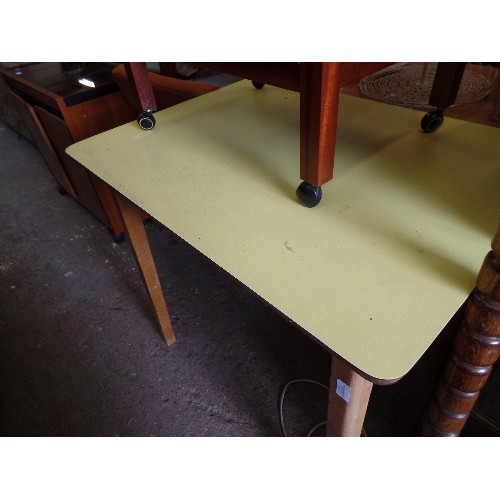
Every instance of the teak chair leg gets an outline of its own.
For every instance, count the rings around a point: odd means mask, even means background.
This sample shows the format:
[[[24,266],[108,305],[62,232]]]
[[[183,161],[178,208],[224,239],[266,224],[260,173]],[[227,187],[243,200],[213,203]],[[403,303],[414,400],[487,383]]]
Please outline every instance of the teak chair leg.
[[[443,110],[449,107],[455,103],[465,69],[466,63],[451,63],[438,63],[431,92],[429,99],[429,104]]]
[[[327,436],[332,437],[359,437],[362,433],[365,416],[368,405],[373,383],[367,380],[353,370],[341,360],[332,356],[332,362],[330,382],[330,388],[327,423]]]
[[[333,175],[339,100],[341,77],[341,63],[301,63],[300,80],[300,178],[315,186],[320,186],[332,179]]]
[[[140,111],[156,110],[156,101],[151,83],[149,77],[149,73],[146,64],[142,62],[124,62],[127,77],[136,90],[135,97],[137,98],[136,109]]]
[[[134,254],[146,288],[153,305],[156,316],[168,346],[175,342],[175,338],[169,315],[150,248],[144,226],[144,222],[143,211],[119,193],[115,191],[115,195],[131,245]]]
[[[461,325],[457,333],[452,351],[423,421],[421,429],[421,436],[458,436],[463,429],[482,389],[490,376],[493,366],[500,356],[500,223],[492,242],[492,250],[486,255],[476,281],[476,286],[468,302]]]

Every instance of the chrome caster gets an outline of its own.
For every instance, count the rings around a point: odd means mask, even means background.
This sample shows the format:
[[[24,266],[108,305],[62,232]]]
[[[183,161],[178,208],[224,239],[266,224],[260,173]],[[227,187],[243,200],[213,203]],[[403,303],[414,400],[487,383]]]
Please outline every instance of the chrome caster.
[[[422,130],[426,133],[431,133],[436,131],[442,124],[444,120],[443,114],[443,110],[437,110],[435,111],[429,112],[425,114],[421,121],[421,126]]]
[[[143,112],[138,116],[137,121],[141,129],[146,130],[151,130],[155,127],[156,121],[153,115],[153,110],[148,110]]]

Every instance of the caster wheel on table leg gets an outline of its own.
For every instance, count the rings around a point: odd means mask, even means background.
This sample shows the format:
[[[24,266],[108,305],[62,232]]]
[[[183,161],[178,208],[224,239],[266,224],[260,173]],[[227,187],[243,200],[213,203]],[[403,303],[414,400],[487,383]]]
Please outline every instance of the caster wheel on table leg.
[[[154,128],[156,121],[151,111],[147,111],[143,112],[138,116],[137,121],[142,130],[150,130]]]
[[[429,112],[425,114],[421,121],[421,127],[423,131],[427,133],[431,133],[437,130],[442,124],[444,120],[443,113],[440,109],[435,111]]]
[[[301,203],[307,207],[311,208],[316,206],[320,203],[322,196],[322,190],[321,186],[315,186],[311,184],[304,181],[298,187],[296,191],[297,197]]]
[[[253,86],[257,89],[262,89],[264,86],[264,84],[259,82],[253,81],[252,82]]]

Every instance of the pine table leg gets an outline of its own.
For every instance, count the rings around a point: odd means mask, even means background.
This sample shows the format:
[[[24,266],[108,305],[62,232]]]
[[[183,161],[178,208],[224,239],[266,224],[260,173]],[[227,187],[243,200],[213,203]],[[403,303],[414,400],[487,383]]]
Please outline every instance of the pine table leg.
[[[143,222],[144,218],[143,216],[144,212],[126,198],[119,193],[115,191],[115,195],[131,245],[134,254],[146,288],[153,305],[156,316],[168,346],[175,342],[175,338],[169,315],[148,241]]]
[[[327,436],[332,437],[338,437],[345,436],[358,437],[362,434],[363,425],[373,383],[367,380],[353,370],[342,361],[336,357],[332,357],[332,364],[330,382],[330,389],[327,424]]]

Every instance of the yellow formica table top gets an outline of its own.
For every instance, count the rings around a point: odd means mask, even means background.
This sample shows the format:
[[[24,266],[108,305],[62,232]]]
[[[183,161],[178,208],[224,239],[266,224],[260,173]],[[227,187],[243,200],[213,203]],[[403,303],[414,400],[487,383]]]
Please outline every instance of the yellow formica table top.
[[[500,215],[500,129],[447,118],[437,133],[425,134],[420,131],[421,112],[354,97],[341,95],[334,179],[323,186],[323,199],[316,208],[305,208],[296,200],[295,190],[299,183],[299,94],[269,86],[257,90],[246,80],[156,113],[156,127],[150,131],[141,130],[135,121],[70,146],[67,153],[185,240],[338,355],[370,381],[385,383],[399,379],[410,370],[471,292]]]

